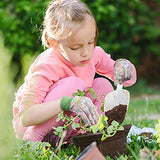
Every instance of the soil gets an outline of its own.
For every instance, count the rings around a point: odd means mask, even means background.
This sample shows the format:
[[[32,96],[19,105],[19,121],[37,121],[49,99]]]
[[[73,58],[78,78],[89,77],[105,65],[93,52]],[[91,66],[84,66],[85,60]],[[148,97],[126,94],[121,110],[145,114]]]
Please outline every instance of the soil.
[[[108,124],[110,125],[113,120],[117,121],[117,123],[118,121],[120,125],[122,122],[123,122],[126,115],[127,109],[127,105],[123,105],[121,104],[117,106],[116,106],[112,109],[106,112],[105,113],[105,114],[108,118]]]

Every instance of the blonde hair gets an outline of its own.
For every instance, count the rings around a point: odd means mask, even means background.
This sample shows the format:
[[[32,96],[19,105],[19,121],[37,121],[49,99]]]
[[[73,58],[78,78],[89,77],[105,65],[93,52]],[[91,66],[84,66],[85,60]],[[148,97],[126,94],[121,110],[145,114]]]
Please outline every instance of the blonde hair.
[[[42,42],[43,46],[49,48],[50,46],[50,44],[48,40],[50,37],[57,41],[61,39],[64,39],[70,36],[72,32],[72,24],[75,23],[80,23],[84,21],[87,15],[91,16],[95,20],[93,15],[89,9],[82,1],[78,0],[55,0],[51,1],[46,12],[46,14],[44,18],[43,27],[42,38]],[[98,32],[98,28],[96,31],[96,34],[95,45],[96,43]],[[96,26],[96,21],[95,24]]]

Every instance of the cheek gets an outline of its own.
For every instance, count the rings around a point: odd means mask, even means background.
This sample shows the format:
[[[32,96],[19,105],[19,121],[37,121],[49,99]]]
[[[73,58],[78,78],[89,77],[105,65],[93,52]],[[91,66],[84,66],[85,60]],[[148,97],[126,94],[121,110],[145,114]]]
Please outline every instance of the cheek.
[[[70,58],[74,61],[78,60],[79,58],[80,60],[80,54],[77,52],[72,53],[70,54]]]
[[[77,61],[75,60],[79,59],[79,54],[75,52],[69,51],[67,51],[63,54],[65,54],[66,59],[72,61]]]
[[[94,45],[90,47],[90,54],[93,55],[95,47]]]

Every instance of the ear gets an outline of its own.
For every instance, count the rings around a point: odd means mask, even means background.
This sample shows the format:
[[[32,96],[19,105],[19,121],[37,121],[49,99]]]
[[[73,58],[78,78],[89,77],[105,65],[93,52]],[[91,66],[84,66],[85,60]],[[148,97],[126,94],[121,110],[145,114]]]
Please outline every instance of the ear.
[[[58,48],[58,44],[57,41],[52,38],[51,39],[49,36],[48,41],[51,47],[54,47],[56,50]]]

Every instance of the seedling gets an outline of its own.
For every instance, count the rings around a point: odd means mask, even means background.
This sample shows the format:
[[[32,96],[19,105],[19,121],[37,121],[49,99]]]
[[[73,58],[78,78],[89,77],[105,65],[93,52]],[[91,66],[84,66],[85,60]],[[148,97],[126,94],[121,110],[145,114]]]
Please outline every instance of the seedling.
[[[114,121],[112,121],[111,125],[108,126],[107,120],[109,118],[104,115],[99,115],[99,120],[97,124],[89,126],[86,124],[81,120],[81,118],[79,122],[75,122],[75,119],[79,116],[72,117],[74,116],[68,117],[66,114],[65,117],[62,111],[58,116],[58,117],[56,121],[57,122],[61,120],[66,123],[63,126],[53,127],[55,135],[62,137],[63,132],[66,130],[71,129],[71,126],[74,130],[78,129],[80,134],[82,130],[88,132],[93,132],[91,133],[96,134],[98,132],[102,133],[101,141],[102,139],[102,141],[109,137],[111,137],[115,135],[117,131],[121,131],[124,130],[124,127],[120,125],[119,124],[118,122]]]
[[[160,146],[160,119],[159,119],[157,124],[156,127],[156,135],[155,135],[157,139],[157,143],[159,143],[159,148]]]
[[[74,130],[78,129],[80,134],[82,130],[86,132],[93,132],[93,134],[96,134],[98,132],[102,133],[101,141],[102,139],[102,141],[109,137],[111,137],[115,135],[117,131],[121,131],[124,130],[123,126],[119,125],[119,123],[118,122],[113,120],[111,124],[109,126],[107,122],[108,119],[109,118],[104,115],[99,115],[99,120],[97,124],[89,126],[86,124],[84,124],[83,120],[78,115],[74,117],[73,116],[69,117],[62,112],[58,115],[58,117],[56,121],[57,122],[61,120],[64,122],[65,122],[63,126],[53,127],[54,131],[54,132],[57,136],[62,137],[62,134],[64,131],[65,130],[71,129],[71,126]],[[90,88],[88,92],[87,93],[87,95],[92,94],[93,99],[98,98],[100,101],[100,98],[96,93],[93,88]],[[78,90],[78,92],[73,94],[75,96],[85,96],[86,94],[86,92]],[[80,121],[79,122],[75,122],[75,120],[78,116],[80,119]],[[102,100],[101,102],[103,107],[104,102]]]
[[[100,99],[98,100],[100,101],[102,105],[101,109],[104,113],[104,101],[103,101],[99,98],[101,97],[97,95],[97,94],[94,89],[90,87],[88,91],[87,92],[85,91],[81,91],[78,89],[76,93],[73,93],[73,96],[87,96],[91,93],[92,94],[92,98],[94,99],[98,98],[96,99]],[[106,95],[102,95],[100,96],[105,96]]]

